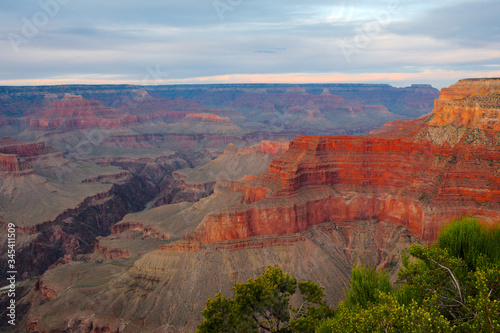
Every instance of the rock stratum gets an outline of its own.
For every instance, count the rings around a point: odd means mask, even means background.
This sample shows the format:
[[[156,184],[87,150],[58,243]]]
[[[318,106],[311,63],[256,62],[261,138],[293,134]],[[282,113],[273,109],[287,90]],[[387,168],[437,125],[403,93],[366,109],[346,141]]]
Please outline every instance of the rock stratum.
[[[305,231],[311,226],[330,221],[341,223],[357,220],[373,220],[386,221],[406,227],[415,235],[424,240],[436,240],[438,229],[455,217],[462,215],[474,215],[492,223],[500,220],[500,180],[498,176],[500,169],[500,136],[494,125],[499,120],[500,102],[496,97],[500,80],[463,80],[442,92],[431,115],[414,121],[398,123],[398,129],[391,128],[365,137],[345,136],[304,136],[294,139],[286,152],[272,161],[268,170],[261,175],[230,186],[242,195],[241,204],[206,216],[198,228],[181,242],[165,247],[171,249],[200,249],[203,245],[223,241],[232,241],[257,236],[290,234]],[[460,111],[459,107],[464,99],[469,104]],[[444,123],[443,119],[453,120]]]
[[[223,121],[219,119],[218,130],[223,133],[251,134],[255,132],[281,133],[281,137],[292,138],[298,135],[315,133],[328,134],[365,134],[388,121],[419,116],[431,111],[433,101],[439,92],[430,86],[413,86],[405,88],[396,88],[386,85],[305,85],[301,86],[281,85],[199,85],[193,86],[169,86],[149,87],[127,86],[62,86],[40,87],[0,87],[0,130],[11,136],[20,135],[25,141],[91,128],[98,128],[111,133],[117,133],[124,129],[131,129],[139,134],[163,132],[163,125],[178,122],[179,133],[204,133],[204,125],[198,125],[200,118],[195,118],[195,114],[207,114],[229,119]]]
[[[458,127],[464,127],[482,130],[492,132],[496,132],[500,131],[500,118],[499,114],[500,94],[500,79],[496,80],[461,80],[456,84],[448,88],[444,88],[441,92],[439,100],[435,103],[435,116],[428,125],[436,127],[451,125]]]
[[[0,139],[0,176],[19,177],[25,175],[34,173],[34,168],[33,163],[40,160],[58,157],[62,155],[43,142],[24,142],[7,137]]]

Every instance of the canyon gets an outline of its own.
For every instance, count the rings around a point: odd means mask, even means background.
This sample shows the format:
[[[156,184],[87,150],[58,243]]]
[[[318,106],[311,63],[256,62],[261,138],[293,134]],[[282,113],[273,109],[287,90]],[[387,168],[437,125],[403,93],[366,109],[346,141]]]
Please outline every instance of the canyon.
[[[245,281],[262,273],[267,265],[276,265],[300,279],[310,279],[325,287],[328,303],[335,306],[343,296],[353,264],[389,269],[393,281],[400,266],[400,254],[410,243],[434,241],[439,229],[458,215],[473,215],[490,224],[497,223],[500,216],[500,178],[499,79],[462,80],[438,94],[427,84],[398,89],[384,85],[219,85],[138,87],[121,86],[13,88],[2,101],[3,128],[8,133],[19,132],[0,141],[0,172],[5,173],[0,214],[3,223],[16,222],[25,254],[23,292],[19,303],[23,330],[40,332],[75,331],[103,332],[108,331],[131,332],[143,331],[192,332],[200,321],[204,302],[218,292],[230,297],[232,283]],[[52,215],[17,217],[12,194],[32,193],[34,188],[49,188]],[[83,196],[64,203],[52,204],[72,190]],[[25,194],[24,202],[37,202],[34,198]],[[28,95],[32,104],[21,101]]]

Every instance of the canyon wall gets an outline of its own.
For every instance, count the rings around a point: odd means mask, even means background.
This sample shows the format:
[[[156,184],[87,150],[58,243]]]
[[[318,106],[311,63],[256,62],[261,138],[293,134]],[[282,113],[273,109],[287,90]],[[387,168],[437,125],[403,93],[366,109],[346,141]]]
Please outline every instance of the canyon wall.
[[[496,132],[500,131],[500,79],[478,79],[476,80],[461,80],[456,84],[442,90],[439,99],[435,101],[434,117],[428,125],[437,127],[451,125],[459,127],[464,127]]]
[[[248,180],[239,190],[244,193],[241,205],[207,215],[198,228],[192,234],[187,235],[177,249],[186,249],[186,242],[194,244],[189,248],[197,249],[201,245],[265,235],[282,235],[303,231],[311,226],[329,221],[344,223],[359,219],[372,219],[391,222],[406,227],[421,239],[435,240],[438,230],[456,216],[471,214],[493,223],[500,220],[500,178],[496,175],[500,167],[500,159],[498,130],[478,128],[491,112],[500,108],[499,100],[495,99],[498,80],[476,80],[460,82],[442,94],[444,100],[437,101],[433,113],[426,118],[408,123],[410,131],[400,138],[388,135],[361,137],[339,136],[335,137],[315,136],[298,137],[291,142],[288,151],[273,160],[266,172],[254,179]],[[450,111],[441,105],[462,100],[465,96],[492,100],[487,109],[479,101],[474,106],[482,117],[473,122],[459,120],[451,125],[447,123],[440,125],[438,120],[445,118]],[[442,130],[449,125],[464,129],[456,144],[452,147],[445,139],[440,145],[433,141],[434,129]],[[466,119],[470,116],[466,109],[459,114]],[[499,120],[499,113],[493,113],[493,121]],[[175,250],[175,243],[167,247]],[[462,94],[458,92],[464,86]]]
[[[35,173],[33,163],[40,159],[54,158],[63,156],[44,142],[24,142],[13,139],[9,137],[0,138],[0,176],[7,177],[18,177]]]

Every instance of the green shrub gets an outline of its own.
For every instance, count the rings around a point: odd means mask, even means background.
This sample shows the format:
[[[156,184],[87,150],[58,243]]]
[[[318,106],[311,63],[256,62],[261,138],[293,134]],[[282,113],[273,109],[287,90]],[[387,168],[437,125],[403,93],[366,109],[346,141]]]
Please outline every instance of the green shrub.
[[[355,307],[359,306],[366,309],[371,304],[375,304],[379,302],[379,298],[380,292],[388,293],[392,291],[392,287],[390,281],[388,273],[385,271],[376,272],[375,270],[362,266],[357,266],[352,269],[351,279],[346,299],[346,306]]]
[[[453,332],[450,324],[444,317],[439,314],[438,310],[434,307],[432,302],[429,302],[423,306],[413,302],[408,305],[400,304],[394,295],[388,294],[380,293],[380,303],[366,308],[350,308],[342,305],[337,311],[335,317],[324,321],[317,329],[316,333],[336,333],[341,332],[345,333],[397,332],[416,332],[420,333],[435,332]]]
[[[439,232],[438,241],[439,247],[447,250],[449,254],[457,258],[463,259],[469,270],[474,271],[478,268],[486,264],[500,264],[500,228],[481,226],[479,222],[476,218],[468,217],[462,217],[457,219],[452,223]]]

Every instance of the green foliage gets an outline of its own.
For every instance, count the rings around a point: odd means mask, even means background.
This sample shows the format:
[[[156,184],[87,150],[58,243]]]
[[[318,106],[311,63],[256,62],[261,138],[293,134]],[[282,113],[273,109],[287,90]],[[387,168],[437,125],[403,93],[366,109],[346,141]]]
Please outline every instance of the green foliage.
[[[404,268],[399,272],[399,278],[405,282],[406,288],[410,289],[410,294],[419,304],[430,298],[435,294],[438,296],[438,305],[445,316],[452,321],[456,316],[463,318],[468,310],[462,306],[465,300],[464,295],[470,291],[472,274],[468,271],[466,266],[461,259],[455,258],[450,256],[447,251],[434,246],[427,246],[413,245],[408,248],[408,252],[415,258],[420,259],[413,261],[403,261]]]
[[[206,308],[201,312],[205,320],[198,327],[198,332],[256,332],[260,331],[271,332],[314,332],[316,326],[332,312],[324,301],[324,289],[311,281],[305,281],[298,283],[296,279],[278,268],[268,266],[265,272],[256,279],[250,279],[245,283],[235,283],[233,287],[234,299],[225,298],[218,293],[214,299],[209,299],[206,303]],[[290,298],[297,292],[297,287],[301,294],[302,304],[297,308],[293,308],[290,304]]]
[[[499,229],[481,226],[477,220],[470,218],[461,218],[440,232],[438,243],[425,246],[411,245],[402,256],[403,267],[398,274],[403,285],[399,289],[391,291],[383,281],[382,288],[375,272],[360,268],[354,268],[346,301],[341,302],[333,317],[320,324],[317,333],[342,332],[500,332],[500,247]]]
[[[410,305],[399,304],[395,296],[390,294],[380,293],[380,303],[366,308],[352,308],[345,306],[339,307],[334,318],[329,319],[323,322],[318,328],[316,332],[321,333],[343,332],[347,333],[356,332],[416,332],[422,333],[433,332],[452,332],[449,322],[442,316],[440,316],[436,308],[429,302],[422,306],[413,301]]]
[[[472,321],[462,323],[457,326],[457,331],[468,332],[500,332],[500,299],[499,295],[500,283],[500,269],[497,267],[484,270],[485,271],[478,270],[475,274],[475,287],[477,291],[477,295],[468,297],[468,304],[470,304],[471,310],[475,315]]]
[[[241,320],[236,315],[235,309],[236,305],[233,300],[225,297],[219,293],[215,295],[215,299],[211,299],[207,300],[205,309],[201,313],[206,319],[198,328],[200,332],[221,332],[228,333],[245,331],[252,332],[252,327],[250,323]]]
[[[372,304],[377,304],[379,301],[380,292],[388,293],[392,291],[392,287],[390,281],[388,273],[384,271],[376,272],[376,271],[363,266],[359,266],[352,269],[351,279],[348,291],[347,292],[346,305],[353,307],[359,306],[365,308]]]
[[[403,256],[403,268],[399,274],[401,280],[405,282],[405,287],[410,289],[412,296],[419,304],[435,295],[438,309],[455,327],[455,331],[468,332],[475,327],[480,327],[484,331],[496,331],[486,328],[490,324],[494,327],[494,321],[498,322],[499,313],[491,310],[497,306],[500,299],[500,268],[498,259],[500,249],[498,245],[500,241],[498,229],[482,227],[476,219],[470,218],[460,218],[440,232],[438,245],[425,246],[413,245],[408,248],[409,254],[418,260],[410,261],[407,256]],[[481,320],[482,316],[488,320]]]
[[[297,283],[296,279],[287,273],[283,273],[279,268],[269,266],[264,274],[254,280],[250,278],[247,283],[236,283],[233,288],[235,295],[234,301],[237,305],[238,309],[242,316],[249,319],[254,318],[254,325],[270,332],[277,332],[289,323],[290,319],[290,313],[288,308],[290,297],[295,294]]]
[[[491,227],[481,227],[477,219],[470,217],[460,217],[451,224],[442,230],[439,235],[439,247],[447,250],[451,256],[464,260],[467,265],[469,270],[475,270],[486,263],[500,264],[500,229]]]

